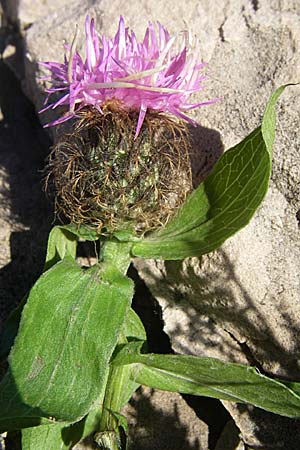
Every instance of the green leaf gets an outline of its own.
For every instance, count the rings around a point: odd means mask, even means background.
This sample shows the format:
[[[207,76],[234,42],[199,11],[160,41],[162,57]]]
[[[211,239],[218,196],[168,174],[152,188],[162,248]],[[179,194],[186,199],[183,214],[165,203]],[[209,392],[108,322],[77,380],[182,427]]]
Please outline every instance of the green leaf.
[[[275,124],[276,118],[275,111],[275,107],[278,99],[286,87],[299,85],[300,83],[288,83],[290,84],[283,85],[274,91],[269,100],[267,104],[266,108],[262,122],[262,132],[265,143],[270,155],[272,156],[274,139],[275,139]]]
[[[290,417],[300,417],[300,396],[281,382],[267,377],[261,374],[254,368],[238,364],[223,362],[213,358],[177,355],[140,354],[141,343],[132,343],[125,346],[116,356],[113,361],[113,365],[131,365],[132,379],[139,383],[159,389],[196,395],[202,395],[219,399],[252,404],[268,411]]]
[[[106,387],[106,390],[103,405],[103,413],[101,417],[100,427],[100,431],[113,430],[117,431],[119,427],[119,422],[115,417],[120,414],[121,409],[129,400],[134,392],[139,388],[140,384],[131,379],[131,370],[130,366],[111,367]],[[118,346],[115,351],[118,351],[118,347],[128,342],[128,340],[134,340],[135,343],[138,340],[143,342],[146,337],[145,329],[136,313],[130,308],[125,321],[124,322],[122,331],[120,335]]]
[[[271,170],[272,147],[275,133],[275,105],[278,98],[287,85],[281,87],[275,91],[268,102],[261,126],[255,130],[239,144],[224,153],[215,166],[213,171],[207,178],[191,195],[175,217],[166,227],[133,245],[132,254],[144,258],[177,259],[204,254],[216,249],[227,239],[238,231],[248,223],[261,203],[267,191]]]
[[[127,316],[123,326],[123,333],[126,337],[127,341],[140,341],[144,342],[146,339],[146,334],[145,329],[139,317],[131,307]],[[131,368],[128,366],[122,366],[122,376],[121,378],[123,382],[122,386],[120,390],[120,398],[119,403],[123,406],[129,401],[132,395],[140,386],[140,384],[131,379]]]
[[[33,427],[22,430],[22,450],[38,450],[42,449],[47,450],[69,450],[71,445],[66,445],[62,439],[61,434],[65,425],[57,424],[55,425],[46,425]]]
[[[135,340],[139,340],[143,341],[146,340],[146,332],[144,327],[139,317],[132,308],[130,308],[127,315],[126,319],[123,325],[123,334],[129,341],[134,339]]]
[[[120,228],[112,232],[102,233],[100,234],[93,228],[83,225],[67,224],[69,225],[64,225],[59,227],[71,233],[78,238],[90,241],[103,240],[107,239],[107,236],[113,237],[117,239],[118,241],[123,242],[132,242],[139,241],[141,238],[137,236],[134,230],[134,226],[130,224],[125,224],[124,228]]]
[[[62,227],[56,226],[51,231],[49,235],[44,271],[45,271],[67,256],[71,256],[74,260],[76,256],[77,241],[77,237]],[[5,322],[3,329],[0,335],[0,357],[2,357],[9,353],[11,347],[17,334],[22,311],[23,307],[27,300],[28,295],[25,295],[18,306],[11,313]]]
[[[133,230],[124,230],[121,229],[114,231],[113,236],[121,242],[131,242],[140,241],[141,239],[141,237],[137,236]]]
[[[100,255],[101,261],[110,262],[115,265],[118,270],[125,275],[126,274],[131,261],[131,252],[132,242],[120,242],[114,239],[107,239],[102,242],[101,251]]]
[[[120,439],[122,443],[122,448],[125,448],[127,439],[126,434],[126,426],[120,419],[121,417],[120,412],[122,408],[129,400],[134,392],[139,388],[140,384],[131,379],[131,367],[126,365],[121,366],[111,366],[107,384],[103,404],[103,408],[101,417],[99,430],[102,437],[106,435],[106,430],[113,430]],[[145,330],[137,314],[130,308],[122,329],[119,340],[119,344],[116,350],[117,352],[119,346],[126,344],[130,340],[134,340],[134,342],[146,339],[146,335]]]
[[[76,256],[77,237],[66,229],[64,227],[56,226],[51,231],[49,235],[45,266],[44,270],[47,270],[59,261],[67,256],[71,256],[74,260]]]
[[[78,238],[82,238],[82,239],[90,241],[95,241],[97,240],[102,236],[96,232],[95,229],[94,229],[84,225],[67,224],[69,225],[66,225],[60,226],[60,228],[71,233]]]
[[[9,358],[9,369],[0,386],[0,430],[9,430],[38,424],[36,417],[41,416],[48,418],[48,422],[54,419],[71,423],[79,420],[95,407],[103,397],[109,369],[109,361],[116,344],[133,295],[133,283],[109,263],[97,265],[87,270],[81,269],[73,260],[69,259],[58,263],[42,275],[31,291],[23,312],[18,335]],[[33,414],[33,419],[27,419]]]
[[[99,411],[92,411],[88,416],[84,417],[81,421],[74,424],[67,425],[59,423],[51,425],[43,425],[35,427],[23,429],[22,432],[22,450],[69,450],[78,442],[97,430],[100,419],[100,408]]]
[[[22,430],[22,450],[63,450],[68,450],[78,441],[72,442],[68,444],[63,441],[62,435],[64,431],[68,432],[68,427],[59,423],[54,425],[45,425],[29,428]]]
[[[125,336],[127,341],[146,341],[146,334],[145,329],[139,317],[131,307],[127,316],[123,326],[123,335]],[[122,366],[122,373],[119,380],[119,384],[123,383],[120,387],[119,392],[120,400],[119,398],[119,403],[122,407],[129,401],[132,395],[140,386],[140,384],[131,379],[131,370],[130,366]]]

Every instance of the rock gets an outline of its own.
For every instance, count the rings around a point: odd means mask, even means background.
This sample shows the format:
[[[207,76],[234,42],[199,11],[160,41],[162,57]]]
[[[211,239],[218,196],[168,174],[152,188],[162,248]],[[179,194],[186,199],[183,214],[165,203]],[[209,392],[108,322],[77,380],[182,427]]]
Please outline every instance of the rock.
[[[200,421],[196,415],[179,394],[160,391],[143,387],[136,392],[129,403],[124,409],[123,413],[126,415],[129,426],[129,439],[131,442],[130,450],[146,450],[150,449],[161,450],[177,450],[186,449],[195,450],[201,448],[208,449],[208,427],[204,423]]]
[[[266,412],[248,405],[244,405],[224,402],[228,410],[235,419],[236,426],[242,431],[241,437],[246,449],[280,450],[298,450],[299,446],[300,438],[299,420],[294,420],[290,419]],[[222,434],[226,436],[226,426]],[[229,448],[224,445],[220,450]],[[243,450],[239,446],[237,450]],[[214,450],[219,450],[218,447]]]
[[[48,233],[51,225],[50,209],[42,191],[41,182],[41,170],[43,166],[46,150],[49,144],[43,131],[37,121],[33,107],[22,92],[18,81],[12,72],[3,61],[0,61],[0,103],[3,116],[0,126],[0,200],[1,204],[0,223],[0,242],[1,246],[0,267],[0,332],[4,320],[11,311],[29,290],[34,282],[38,277],[43,267]]]
[[[9,44],[5,49],[2,55],[2,56],[4,59],[9,58],[15,55],[16,51],[16,47],[13,45]]]
[[[300,208],[299,114],[300,98],[299,87],[289,87],[277,106],[278,116],[277,134],[274,151],[274,168],[269,192],[263,204],[249,225],[223,245],[221,249],[201,258],[193,258],[180,262],[144,261],[139,259],[135,262],[140,274],[161,304],[167,331],[171,337],[174,350],[178,352],[218,357],[227,360],[253,364],[270,374],[299,380],[300,343],[298,338],[300,329],[299,268],[300,252],[298,219]],[[257,2],[242,0],[221,1],[214,5],[210,0],[155,3],[131,1],[104,0],[98,1],[75,1],[35,22],[26,33],[26,89],[38,109],[43,103],[42,83],[37,80],[42,73],[36,61],[63,59],[63,41],[72,42],[77,22],[81,31],[86,13],[96,18],[99,33],[114,35],[120,12],[125,18],[127,23],[141,37],[148,20],[160,20],[172,33],[187,27],[199,38],[203,58],[210,61],[209,70],[210,79],[203,95],[207,98],[222,96],[221,102],[193,112],[203,127],[220,132],[226,149],[237,143],[259,124],[267,99],[275,87],[287,82],[300,81],[300,5],[290,0]],[[287,436],[294,426],[294,421],[277,418],[282,427],[272,428],[273,416],[262,412],[242,416],[241,407],[227,407],[241,430],[242,439],[247,443],[250,426],[255,444],[269,449],[270,436],[261,429],[261,413],[264,418],[264,427],[274,430],[274,437]],[[287,447],[283,439],[283,448],[299,448],[300,439],[295,435],[294,447]],[[82,50],[82,32],[77,47]],[[50,116],[44,115],[42,121],[48,121]]]
[[[235,424],[233,420],[229,420],[231,421],[228,421],[222,432],[220,437],[214,450],[245,450],[245,447],[239,436],[240,432],[240,431]]]
[[[0,450],[5,450],[5,440],[4,440],[7,434],[8,433],[2,433],[0,436]]]
[[[70,4],[65,0],[42,0],[44,1],[36,0],[7,0],[4,5],[4,9],[5,15],[9,22],[18,23],[21,31],[23,32],[30,27],[33,23],[52,12],[56,11],[60,8],[65,4]]]

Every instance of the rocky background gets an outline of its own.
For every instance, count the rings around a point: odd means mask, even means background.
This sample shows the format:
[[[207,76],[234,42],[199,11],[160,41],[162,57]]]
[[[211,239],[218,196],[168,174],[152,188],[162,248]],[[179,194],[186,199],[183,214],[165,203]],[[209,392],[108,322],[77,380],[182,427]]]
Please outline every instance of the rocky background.
[[[71,1],[8,0],[3,2],[3,26],[0,33],[0,43],[3,59],[0,63],[0,103],[2,114],[0,125],[0,191],[2,208],[0,219],[1,257],[1,287],[0,312],[3,319],[38,276],[43,260],[47,235],[53,220],[53,212],[42,192],[41,173],[51,140],[38,123],[50,120],[46,114],[38,119],[33,110],[41,107],[44,97],[37,61],[63,59],[63,42],[71,42],[77,25],[81,31],[78,47],[83,45],[83,25],[86,13],[94,17],[99,32],[114,36],[120,13],[141,38],[149,20],[160,20],[173,34],[187,28],[198,38],[203,60],[209,62],[209,80],[202,98],[222,97],[221,102],[196,110],[194,115],[201,125],[195,132],[195,145],[197,152],[194,163],[195,180],[199,180],[217,158],[222,147],[228,148],[238,142],[260,123],[266,102],[272,91],[281,84],[300,81],[300,0],[223,0],[216,2],[206,0],[164,1],[85,0]],[[133,275],[141,278],[135,304],[152,332],[153,348],[157,351],[168,351],[217,357],[221,359],[254,365],[267,374],[300,381],[300,294],[300,246],[299,233],[300,211],[300,113],[300,87],[289,87],[278,104],[277,134],[274,151],[274,165],[270,190],[262,206],[248,226],[223,245],[221,249],[204,257],[175,262],[136,260],[132,269]],[[142,388],[136,395],[126,410],[132,431],[132,449],[139,450],[194,450],[273,449],[296,450],[300,448],[300,422],[273,415],[255,408],[203,399],[153,392]],[[163,335],[162,324],[171,342]]]

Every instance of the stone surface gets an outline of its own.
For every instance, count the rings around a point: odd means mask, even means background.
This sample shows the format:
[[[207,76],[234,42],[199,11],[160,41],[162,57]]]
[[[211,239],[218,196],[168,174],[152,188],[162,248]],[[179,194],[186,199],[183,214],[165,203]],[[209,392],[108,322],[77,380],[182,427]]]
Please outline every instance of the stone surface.
[[[235,419],[236,426],[242,431],[241,437],[244,444],[244,449],[282,450],[299,450],[300,434],[299,420],[293,420],[263,411],[257,408],[246,405],[224,402],[228,410]],[[226,435],[226,426],[223,433]],[[237,450],[243,450],[239,446]],[[228,448],[224,446],[222,449]]]
[[[68,4],[67,0],[10,0],[4,0],[3,4],[4,8],[5,15],[8,20],[13,23],[18,23],[21,31],[24,31],[32,25],[36,21],[47,15],[51,12],[59,10],[64,4]]]
[[[185,402],[179,394],[160,391],[143,387],[135,393],[130,402],[124,409],[123,413],[126,415],[129,426],[129,443],[131,440],[130,450],[183,450],[191,450],[208,449],[208,427],[202,422]]]
[[[243,442],[241,440],[239,435],[240,431],[237,427],[233,420],[231,420],[227,422],[227,423],[223,430],[223,431],[218,441],[214,450],[245,450],[245,446]]]
[[[279,101],[277,133],[274,151],[274,165],[270,190],[261,208],[248,226],[224,244],[220,250],[201,258],[192,258],[182,262],[136,261],[136,267],[162,306],[167,331],[176,352],[219,357],[226,360],[252,363],[271,374],[299,380],[300,347],[299,342],[299,263],[300,259],[299,224],[300,163],[299,159],[300,87],[290,87]],[[292,0],[269,0],[258,2],[247,0],[231,0],[218,2],[186,0],[183,4],[169,0],[164,3],[108,0],[90,2],[86,0],[72,2],[35,22],[26,33],[26,90],[38,109],[43,101],[42,84],[36,80],[41,74],[36,61],[63,59],[63,40],[71,42],[75,31],[75,23],[82,30],[86,12],[95,17],[99,32],[114,35],[120,12],[141,38],[148,20],[160,20],[172,33],[187,27],[199,38],[203,59],[209,60],[209,80],[206,91],[202,95],[206,98],[221,96],[222,100],[215,105],[200,109],[192,114],[202,123],[198,133],[213,137],[221,135],[225,149],[237,143],[259,124],[267,99],[276,86],[288,82],[300,81],[300,3]],[[238,407],[226,405],[242,432],[242,438],[249,448],[276,448],[275,440],[280,443],[279,448],[300,448],[300,438],[292,432],[296,422],[278,417],[277,427],[273,426],[273,415],[260,412],[251,414]],[[201,164],[195,163],[199,179],[206,168],[202,161],[211,161],[220,150],[219,139],[205,151],[202,144],[210,139],[202,138],[198,153]],[[78,43],[79,50],[83,43],[81,34]],[[48,121],[50,116],[44,115],[42,121]]]
[[[0,123],[0,200],[1,204],[0,221],[0,241],[1,245],[0,262],[0,330],[2,325],[2,321],[30,288],[38,276],[43,266],[48,232],[52,219],[49,206],[42,191],[41,176],[41,171],[49,142],[39,124],[35,115],[33,107],[21,91],[18,80],[4,62],[0,60],[0,103],[3,117]]]

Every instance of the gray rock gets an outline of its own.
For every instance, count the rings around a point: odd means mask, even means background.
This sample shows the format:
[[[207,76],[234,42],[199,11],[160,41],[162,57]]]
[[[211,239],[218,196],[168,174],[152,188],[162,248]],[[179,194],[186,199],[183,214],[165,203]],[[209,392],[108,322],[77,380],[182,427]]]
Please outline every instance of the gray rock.
[[[268,196],[250,224],[223,245],[221,249],[206,256],[188,259],[182,262],[135,261],[139,272],[161,304],[167,331],[177,352],[218,357],[225,360],[254,364],[273,375],[299,379],[300,344],[298,339],[300,310],[299,285],[299,269],[300,253],[298,216],[299,217],[300,168],[299,153],[300,98],[299,87],[291,87],[283,95],[278,107],[277,134],[274,151],[274,168]],[[203,59],[210,60],[209,69],[210,80],[204,94],[205,98],[222,97],[220,103],[197,110],[194,114],[204,128],[219,131],[226,149],[237,143],[259,124],[267,99],[275,87],[287,82],[300,81],[300,3],[290,0],[257,2],[242,0],[221,1],[216,4],[208,0],[158,3],[106,0],[99,2],[79,1],[70,3],[33,24],[26,34],[26,81],[28,94],[39,109],[43,101],[42,84],[36,80],[42,73],[35,62],[43,60],[63,60],[63,40],[71,42],[77,22],[81,31],[86,12],[96,18],[99,33],[114,34],[120,12],[126,18],[126,22],[141,36],[148,20],[160,19],[172,33],[187,27],[199,37]],[[241,420],[241,408],[227,406],[241,430],[243,440],[247,443],[250,426],[254,441],[248,445],[268,446],[269,434],[260,432],[261,415],[249,414]],[[273,415],[264,414],[264,427],[272,429],[275,435],[282,429],[272,427]],[[292,421],[282,419],[282,425],[286,430],[293,429]],[[199,157],[203,161],[203,150],[201,145]],[[299,440],[294,442],[294,449],[299,447]],[[82,48],[82,34],[78,46]],[[42,120],[48,121],[46,114]]]
[[[7,0],[4,4],[5,15],[8,20],[13,23],[18,23],[21,31],[25,32],[26,29],[30,27],[33,23],[52,12],[56,11],[60,8],[65,4],[68,4],[67,0],[42,0],[44,1],[36,0]]]

